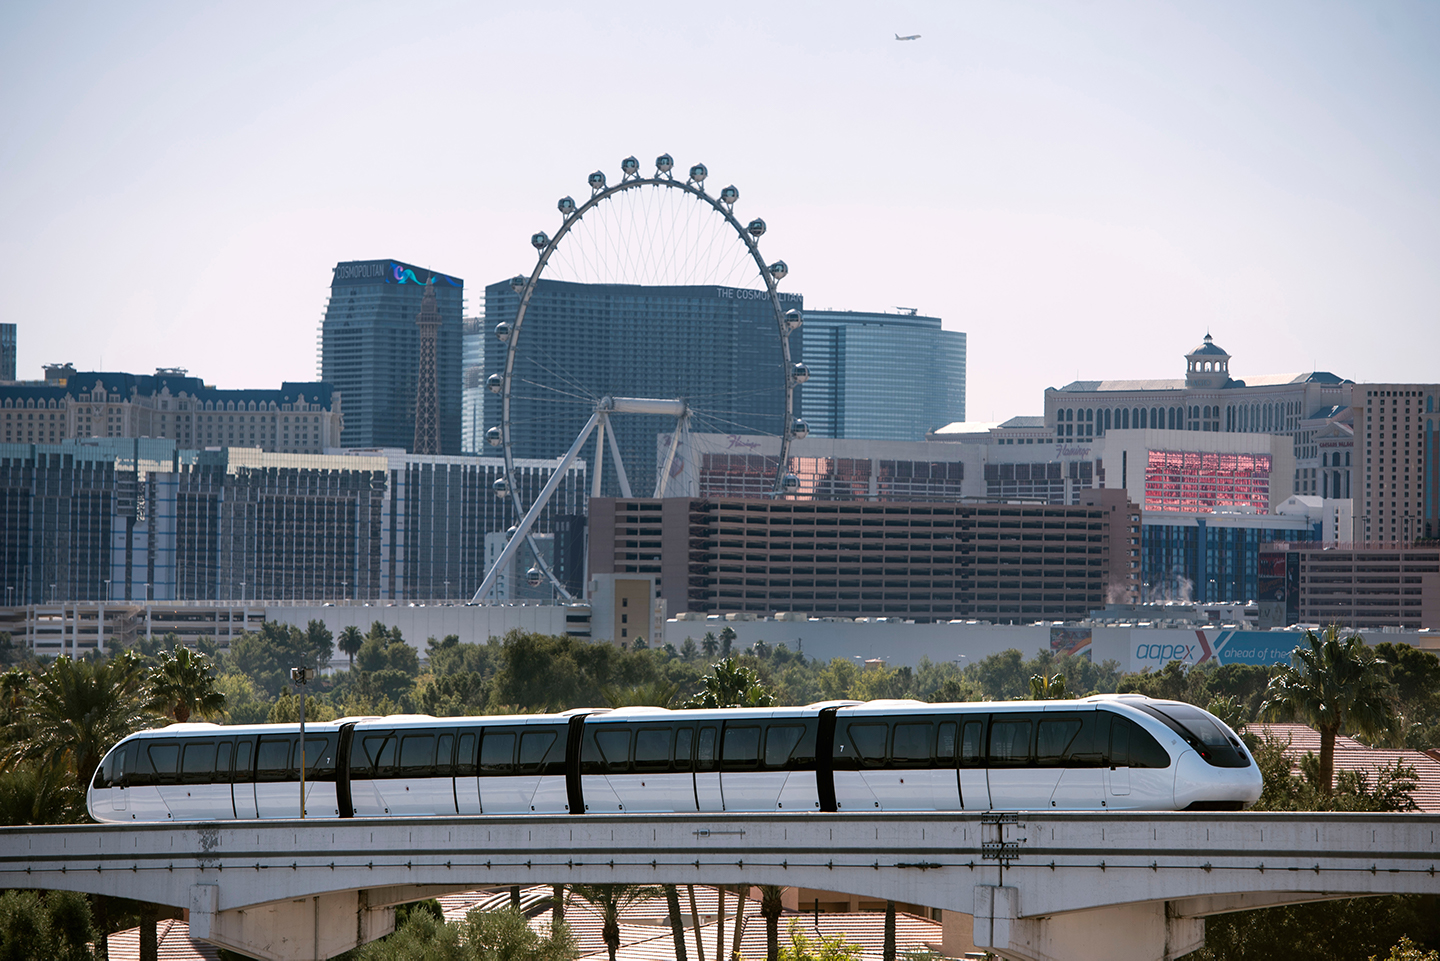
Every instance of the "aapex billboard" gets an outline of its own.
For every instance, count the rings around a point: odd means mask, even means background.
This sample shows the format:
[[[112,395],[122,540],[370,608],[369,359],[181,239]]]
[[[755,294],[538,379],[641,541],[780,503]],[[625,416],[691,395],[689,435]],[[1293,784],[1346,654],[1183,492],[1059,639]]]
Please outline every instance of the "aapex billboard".
[[[1170,630],[1130,630],[1130,671],[1157,670],[1172,661],[1181,661],[1191,666],[1206,663],[1265,665],[1289,663],[1293,650],[1304,640],[1304,635],[1292,632],[1251,631],[1245,630],[1196,630],[1192,631]]]

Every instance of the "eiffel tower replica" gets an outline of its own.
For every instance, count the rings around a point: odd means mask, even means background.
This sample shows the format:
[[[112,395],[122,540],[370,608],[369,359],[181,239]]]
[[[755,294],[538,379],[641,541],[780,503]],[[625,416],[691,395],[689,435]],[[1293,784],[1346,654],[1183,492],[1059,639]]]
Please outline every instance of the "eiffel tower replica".
[[[421,308],[416,318],[416,324],[420,332],[420,347],[415,408],[415,427],[412,453],[426,455],[440,454],[436,357],[437,336],[442,321],[437,309],[433,274],[425,288]]]

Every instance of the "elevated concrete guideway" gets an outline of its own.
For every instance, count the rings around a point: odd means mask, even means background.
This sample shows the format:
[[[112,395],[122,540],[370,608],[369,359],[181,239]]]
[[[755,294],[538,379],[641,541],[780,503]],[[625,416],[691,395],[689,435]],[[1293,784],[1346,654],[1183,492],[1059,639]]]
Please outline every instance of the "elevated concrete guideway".
[[[0,828],[0,887],[61,889],[120,896],[190,909],[191,935],[253,955],[283,961],[329,957],[389,932],[396,903],[484,885],[550,883],[693,883],[804,886],[937,907],[974,916],[974,943],[1018,961],[1155,961],[1177,957],[1203,944],[1203,917],[1248,908],[1343,897],[1399,893],[1440,894],[1440,815],[1049,813],[1032,814],[846,814],[557,816],[277,821]]]

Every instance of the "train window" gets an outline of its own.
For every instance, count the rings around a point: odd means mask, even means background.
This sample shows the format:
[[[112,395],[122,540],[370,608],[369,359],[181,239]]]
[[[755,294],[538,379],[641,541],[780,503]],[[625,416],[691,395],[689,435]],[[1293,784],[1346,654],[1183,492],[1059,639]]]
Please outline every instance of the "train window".
[[[150,744],[146,752],[154,778],[151,783],[175,783],[179,759],[179,745],[174,743]]]
[[[1167,704],[1157,708],[1149,704],[1136,706],[1161,721],[1177,733],[1210,765],[1220,767],[1248,767],[1249,761],[1238,740],[1227,734],[1209,714],[1189,705],[1179,704]]]
[[[1168,753],[1150,733],[1132,722],[1129,749],[1129,759],[1131,768],[1166,768],[1170,766],[1170,758]]]
[[[246,739],[237,742],[235,756],[235,781],[242,783],[253,782],[253,741]]]
[[[636,732],[634,754],[636,771],[666,771],[670,765],[673,731],[668,728],[641,728]]]
[[[447,733],[438,736],[436,754],[435,776],[448,778],[453,776],[454,767],[453,763],[454,735]]]
[[[223,741],[218,744],[215,768],[216,772],[214,779],[217,783],[228,783],[231,779],[231,760],[233,745],[231,741]]]
[[[865,767],[883,767],[886,760],[886,741],[888,733],[888,725],[883,723],[852,723],[847,726],[849,737],[861,765]]]
[[[1030,764],[1031,759],[1030,748],[1032,731],[1034,727],[1033,718],[1021,715],[996,715],[991,722],[989,760],[991,767],[1010,767]]]
[[[545,771],[544,763],[557,739],[556,732],[548,730],[524,732],[520,740],[520,756],[519,761],[521,774],[532,774],[555,773]]]
[[[1039,765],[1058,766],[1067,756],[1072,744],[1081,730],[1082,722],[1079,717],[1073,718],[1044,718],[1038,725],[1036,737],[1036,760]]]
[[[895,724],[891,756],[895,766],[908,768],[929,767],[931,762],[931,752],[932,726],[929,722],[919,723],[908,722]]]
[[[405,776],[428,776],[433,773],[435,753],[435,736],[428,734],[422,735],[407,735],[402,738],[400,750],[400,775]]]
[[[710,771],[715,769],[715,751],[716,729],[712,727],[704,727],[700,729],[696,754],[696,771]]]
[[[212,741],[185,744],[181,771],[183,783],[208,783],[214,780],[216,748],[216,743]]]
[[[757,726],[727,726],[724,731],[722,750],[722,770],[728,771],[751,770],[758,766],[761,735],[761,728]]]
[[[398,737],[383,734],[365,737],[363,743],[367,767],[372,777],[392,777]]]
[[[674,762],[675,771],[690,771],[692,767],[692,760],[694,733],[693,728],[683,727],[675,731]]]
[[[960,762],[962,766],[980,767],[984,765],[983,734],[983,721],[967,721],[963,725]]]
[[[768,768],[783,768],[790,767],[792,756],[805,733],[805,727],[800,725],[771,725],[766,732],[764,765]]]
[[[92,788],[97,789],[110,788],[114,775],[115,760],[117,756],[123,756],[123,751],[111,750],[105,757],[96,771],[92,781]]]
[[[1112,767],[1129,766],[1129,738],[1131,727],[1129,721],[1121,718],[1113,718],[1111,727],[1109,762]]]
[[[336,735],[306,735],[304,746],[304,761],[307,772],[307,778],[334,774]]]
[[[941,722],[937,727],[936,758],[942,761],[951,761],[955,758],[956,736],[956,729],[957,725],[953,722]]]
[[[514,733],[496,733],[486,732],[481,742],[480,763],[480,773],[485,776],[506,776],[514,774],[514,763],[516,738]]]
[[[624,773],[628,770],[630,742],[630,730],[622,727],[596,730],[594,741],[600,755],[600,761],[607,773]]]
[[[257,755],[256,776],[258,781],[280,781],[287,780],[291,770],[289,763],[292,742],[292,738],[261,737]]]
[[[455,770],[455,777],[466,777],[475,776],[477,772],[476,755],[476,735],[472,733],[462,733],[459,738]]]

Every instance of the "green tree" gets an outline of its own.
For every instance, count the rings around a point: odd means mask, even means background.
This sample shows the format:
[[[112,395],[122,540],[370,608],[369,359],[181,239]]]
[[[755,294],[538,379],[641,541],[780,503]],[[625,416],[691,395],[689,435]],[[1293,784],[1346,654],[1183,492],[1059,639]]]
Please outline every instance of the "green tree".
[[[680,656],[687,661],[694,661],[699,655],[699,649],[693,638],[687,636],[680,648]]]
[[[851,699],[857,684],[860,672],[851,659],[840,657],[833,659],[819,671],[818,678],[822,700],[838,700]]]
[[[737,637],[736,631],[731,627],[727,625],[721,629],[719,636],[721,657],[727,659],[731,656],[733,644]]]
[[[572,885],[571,890],[575,895],[590,903],[602,916],[602,939],[606,945],[610,961],[615,961],[620,939],[619,914],[629,905],[663,895],[662,889],[654,886],[618,884],[599,884],[595,885]]]
[[[88,902],[83,895],[70,892],[48,892],[42,896],[39,892],[10,890],[0,895],[0,961],[28,961],[39,958],[61,961],[80,961],[94,957],[88,945],[96,936]]]
[[[263,691],[246,675],[237,671],[229,671],[215,678],[215,688],[225,696],[226,712],[231,723],[238,724],[262,723],[266,721],[272,706],[272,701],[266,698]]]
[[[761,913],[766,925],[767,961],[779,961],[780,954],[778,923],[783,910],[782,896],[784,888],[774,885],[761,885]]]
[[[847,943],[843,937],[829,937],[819,935],[813,940],[806,936],[797,922],[792,921],[788,930],[788,944],[780,949],[779,956],[780,961],[858,961],[862,953],[860,946]]]
[[[281,689],[289,683],[289,671],[295,667],[322,667],[329,662],[333,649],[327,637],[328,632],[302,631],[296,627],[267,620],[258,632],[245,632],[232,642],[226,662],[227,667],[249,676],[268,698],[276,698]]]
[[[1032,700],[1066,699],[1070,696],[1066,689],[1065,675],[1058,673],[1052,676],[1037,674],[1032,674],[1029,681],[1030,689],[1030,696]]]
[[[713,658],[718,654],[720,647],[718,639],[713,631],[708,631],[703,635],[700,647],[706,658]]]
[[[69,768],[52,760],[40,759],[17,764],[0,773],[0,825],[9,826],[36,824],[80,823],[86,820],[85,793],[77,783],[75,776]]]
[[[356,666],[362,671],[371,673],[390,670],[403,672],[412,678],[418,675],[420,668],[418,651],[403,640],[396,640],[388,635],[371,636],[365,640],[356,656]]]
[[[733,659],[728,658],[713,665],[713,673],[702,678],[702,690],[689,700],[685,706],[692,708],[764,707],[774,704],[775,697],[763,684],[757,672],[751,668],[741,666]]]
[[[300,719],[300,697],[285,690],[274,703],[265,719],[267,723],[298,723]],[[333,720],[339,716],[334,707],[326,703],[321,696],[307,696],[305,700],[306,723],[317,723]],[[305,742],[309,742],[308,734]]]
[[[1376,955],[1371,955],[1368,961],[1440,961],[1440,951],[1434,950],[1424,951],[1415,945],[1408,936],[1402,936],[1399,941],[1385,958],[1380,958]]]
[[[353,624],[343,629],[339,637],[338,644],[339,650],[348,656],[350,665],[353,669],[355,656],[359,651],[365,640],[364,636],[358,627]]]
[[[88,785],[105,753],[122,738],[145,726],[151,718],[144,708],[145,697],[143,660],[125,650],[105,662],[76,661],[67,655],[57,659],[45,673],[36,678],[27,708],[31,728],[28,740],[12,745],[6,759],[8,764],[30,760],[62,762],[75,772],[78,786]]]
[[[1292,666],[1282,668],[1271,681],[1261,711],[1268,716],[1302,718],[1320,733],[1319,784],[1322,794],[1330,794],[1333,788],[1335,737],[1350,730],[1369,738],[1394,737],[1399,728],[1392,687],[1386,675],[1386,664],[1367,647],[1362,637],[1354,634],[1341,640],[1339,626],[1332,625],[1320,636],[1307,630],[1304,645],[1294,649]]]
[[[669,708],[674,704],[679,692],[679,684],[668,680],[659,679],[621,689],[617,689],[606,686],[601,689],[602,698],[609,707],[616,708],[631,706],[649,706]]]
[[[216,685],[210,658],[181,645],[174,650],[162,653],[158,665],[148,672],[146,680],[150,695],[147,706],[152,710],[173,717],[177,723],[186,723],[194,713],[207,720],[223,715],[225,708],[225,695]]]

